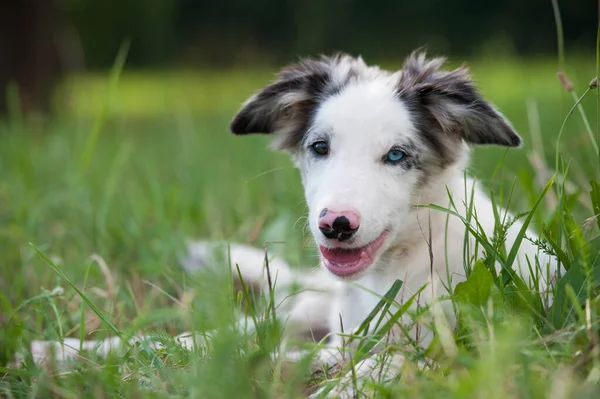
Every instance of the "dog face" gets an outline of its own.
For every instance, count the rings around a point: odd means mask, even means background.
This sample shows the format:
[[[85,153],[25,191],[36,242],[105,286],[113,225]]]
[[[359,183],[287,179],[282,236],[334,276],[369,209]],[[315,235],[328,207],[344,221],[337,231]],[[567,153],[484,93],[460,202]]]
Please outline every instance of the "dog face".
[[[273,146],[290,153],[301,172],[309,211],[309,227],[320,249],[323,263],[328,270],[339,277],[353,279],[360,277],[374,264],[406,226],[415,204],[423,194],[437,185],[444,191],[444,175],[457,169],[461,170],[467,157],[470,144],[520,145],[520,138],[503,116],[479,95],[464,67],[450,71],[441,71],[442,59],[427,60],[423,54],[413,54],[407,58],[401,70],[390,72],[366,65],[361,59],[343,55],[303,61],[283,69],[276,81],[259,91],[245,103],[230,125],[235,134],[265,133],[274,135]]]

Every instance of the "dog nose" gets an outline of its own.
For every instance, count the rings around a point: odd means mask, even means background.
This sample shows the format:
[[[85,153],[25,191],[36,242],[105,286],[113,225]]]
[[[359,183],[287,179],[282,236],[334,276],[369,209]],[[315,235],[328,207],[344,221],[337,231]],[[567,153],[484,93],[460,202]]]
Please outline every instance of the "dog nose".
[[[337,239],[341,241],[350,239],[358,229],[360,224],[360,218],[358,212],[353,210],[345,210],[340,212],[329,210],[326,208],[321,211],[319,218],[319,229],[326,238],[331,239]]]

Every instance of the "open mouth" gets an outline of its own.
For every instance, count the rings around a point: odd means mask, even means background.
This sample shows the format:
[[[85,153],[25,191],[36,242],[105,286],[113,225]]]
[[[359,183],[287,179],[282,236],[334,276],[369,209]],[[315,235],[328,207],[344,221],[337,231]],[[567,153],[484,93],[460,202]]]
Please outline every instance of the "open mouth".
[[[323,246],[319,246],[322,255],[324,259],[324,263],[328,270],[337,276],[346,277],[359,273],[369,267],[374,261],[378,251],[383,244],[387,234],[385,230],[377,239],[362,247],[354,248],[327,248]]]

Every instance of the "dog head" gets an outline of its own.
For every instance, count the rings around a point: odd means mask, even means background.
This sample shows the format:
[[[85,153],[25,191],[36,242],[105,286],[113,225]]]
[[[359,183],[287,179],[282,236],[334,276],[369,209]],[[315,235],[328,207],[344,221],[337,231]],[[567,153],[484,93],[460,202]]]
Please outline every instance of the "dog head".
[[[406,226],[415,202],[433,187],[445,192],[444,175],[462,173],[471,144],[491,144],[513,147],[520,145],[520,138],[505,118],[478,93],[465,67],[447,71],[441,69],[444,59],[426,59],[424,54],[415,53],[407,58],[399,71],[390,72],[365,64],[362,59],[343,55],[305,60],[282,69],[276,80],[249,98],[231,123],[231,130],[238,135],[257,133],[272,134],[274,147],[290,153],[301,172],[309,211],[309,226],[320,250],[324,265],[335,275],[345,278],[358,278],[369,268]]]

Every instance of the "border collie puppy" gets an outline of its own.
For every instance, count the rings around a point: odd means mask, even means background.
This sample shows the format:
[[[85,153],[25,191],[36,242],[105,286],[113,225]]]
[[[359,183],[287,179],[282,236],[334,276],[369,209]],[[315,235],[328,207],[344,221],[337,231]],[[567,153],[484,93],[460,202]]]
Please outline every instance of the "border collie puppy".
[[[401,304],[426,285],[417,298],[421,304],[433,304],[465,277],[465,270],[484,254],[466,225],[490,238],[494,234],[495,220],[492,202],[465,173],[471,147],[478,145],[520,147],[521,140],[507,119],[478,92],[465,67],[444,71],[442,58],[427,59],[423,53],[412,53],[399,71],[387,71],[345,54],[304,60],[284,68],[274,81],[251,96],[243,105],[231,123],[231,130],[235,135],[272,134],[274,147],[290,154],[301,175],[308,207],[308,225],[320,252],[321,272],[292,271],[281,262],[274,273],[281,273],[280,285],[297,280],[309,288],[326,289],[326,294],[301,294],[291,307],[289,317],[297,326],[322,330],[324,322],[332,337],[331,348],[341,347],[341,325],[347,334],[360,325],[397,279],[404,283],[395,300]],[[546,285],[555,269],[554,262],[529,241],[523,240],[513,269],[527,282],[539,277]],[[232,254],[250,281],[256,278],[260,266],[248,260],[250,248],[234,247]],[[519,219],[507,230],[506,243],[509,251],[523,225]],[[427,343],[432,336],[422,331],[419,337]],[[501,217],[512,218],[505,210],[499,210]],[[451,209],[451,214],[438,208]],[[529,230],[527,237],[536,237]]]

